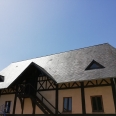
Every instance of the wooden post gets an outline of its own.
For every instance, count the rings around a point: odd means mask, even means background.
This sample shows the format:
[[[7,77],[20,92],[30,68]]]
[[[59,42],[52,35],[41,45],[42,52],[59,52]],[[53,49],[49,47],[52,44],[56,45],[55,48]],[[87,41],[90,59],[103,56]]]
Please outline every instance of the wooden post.
[[[15,114],[16,105],[17,95],[16,93],[15,95],[13,108],[13,114]]]
[[[112,93],[114,102],[115,112],[116,114],[116,86],[115,79],[113,78],[110,79],[111,81]]]
[[[84,87],[84,82],[81,82],[81,94],[82,106],[82,114],[86,114],[85,102],[85,98]]]
[[[16,91],[14,101],[13,110],[13,114],[15,114],[16,105],[17,97],[18,90],[18,86],[16,84]]]
[[[24,101],[25,99],[23,97],[22,104],[22,113],[23,115],[24,107]]]
[[[56,116],[58,115],[58,84],[56,84],[56,96],[55,94],[56,100],[55,98],[56,102],[56,108],[55,112]]]

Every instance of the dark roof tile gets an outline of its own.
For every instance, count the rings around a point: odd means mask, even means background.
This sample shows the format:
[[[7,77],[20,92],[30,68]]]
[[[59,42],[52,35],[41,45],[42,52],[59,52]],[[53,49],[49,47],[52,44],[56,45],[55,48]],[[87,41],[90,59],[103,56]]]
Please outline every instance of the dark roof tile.
[[[79,81],[95,79],[104,78],[116,77],[116,70],[115,72],[116,66],[116,49],[110,45],[108,44],[103,44],[94,46],[91,47],[83,48],[66,52],[52,55],[38,58],[27,60],[19,62],[13,63],[1,71],[0,74],[1,75],[5,76],[5,81],[4,83],[0,83],[0,88],[5,88],[9,86],[24,70],[28,67],[31,62],[33,62],[37,64],[37,65],[41,67],[49,73],[54,79],[57,83],[69,82],[74,81]],[[104,66],[106,68],[101,69],[91,70],[85,71],[86,67],[94,60]]]

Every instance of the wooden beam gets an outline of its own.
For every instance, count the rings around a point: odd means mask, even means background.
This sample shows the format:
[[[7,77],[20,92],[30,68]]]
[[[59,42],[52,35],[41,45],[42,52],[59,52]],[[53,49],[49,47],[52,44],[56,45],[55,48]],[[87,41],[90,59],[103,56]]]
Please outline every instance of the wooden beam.
[[[15,114],[16,104],[17,99],[17,95],[15,94],[14,102],[13,109],[13,114]]]
[[[86,114],[85,102],[85,98],[84,87],[84,82],[80,82],[81,84],[81,95],[82,107],[82,114]]]
[[[25,99],[23,97],[22,106],[22,113],[23,115],[24,107],[24,101]]]
[[[30,97],[32,104],[33,109],[33,113],[31,114],[35,114],[35,112],[36,104],[34,102],[32,97]]]
[[[90,85],[83,87],[86,88],[98,87],[111,86],[111,84],[104,84],[100,85]]]
[[[55,98],[56,101],[56,105],[55,103],[56,106],[55,115],[58,116],[58,84],[56,84],[56,96],[55,94],[56,100]]]
[[[114,78],[109,79],[111,80],[112,93],[114,102],[115,112],[116,114],[116,84]]]

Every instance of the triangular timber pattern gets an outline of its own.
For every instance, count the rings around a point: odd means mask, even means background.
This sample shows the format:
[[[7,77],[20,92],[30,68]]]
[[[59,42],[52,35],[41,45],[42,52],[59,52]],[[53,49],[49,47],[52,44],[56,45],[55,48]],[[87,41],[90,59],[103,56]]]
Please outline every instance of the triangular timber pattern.
[[[51,114],[51,115],[55,114],[56,108],[42,95],[39,91],[39,89],[44,89],[44,83],[48,81],[49,83],[49,84],[48,88],[53,87],[54,83],[55,83],[53,79],[52,78],[48,76],[46,72],[40,69],[40,67],[33,63],[31,63],[27,68],[15,81],[12,85],[16,86],[17,93],[17,97],[19,98],[21,104],[22,112],[23,110],[24,98],[30,98],[32,102],[33,109],[33,113],[34,113],[34,109],[35,105],[33,104],[36,104],[43,112],[43,113],[47,114]],[[38,90],[37,88],[37,84],[38,82],[40,86]],[[41,75],[43,77],[38,77]],[[61,113],[59,112],[58,112],[59,114]],[[52,109],[54,110],[51,110]]]
[[[56,108],[56,106],[54,106],[38,91],[43,90],[47,90],[45,89],[49,90],[53,89],[56,90],[56,83],[45,70],[40,67],[34,63],[31,63],[17,78],[9,87],[5,89],[1,89],[0,92],[2,95],[9,94],[13,93],[17,95],[15,96],[18,97],[20,101],[21,105],[22,113],[23,115],[24,103],[24,99],[26,98],[30,98],[32,102],[33,109],[33,113],[34,115],[35,105],[37,105],[43,112],[43,113],[47,115],[50,114],[51,116],[55,114],[57,110],[58,115],[59,114],[61,114]],[[37,85],[40,85],[38,89]]]
[[[87,66],[88,67],[84,70],[89,70],[98,69],[105,68],[105,67],[94,60]]]
[[[106,80],[107,79],[101,79],[103,80],[98,80],[88,81],[85,83],[85,87],[92,87],[103,86],[107,85],[108,86],[109,84],[109,87],[111,83]]]
[[[48,90],[56,90],[56,82],[55,82],[51,79],[46,76],[42,77],[38,77],[38,85],[37,90],[39,91],[43,90],[41,91],[45,90],[43,91]]]
[[[32,101],[33,102],[46,114],[54,114],[54,112],[48,107],[52,107],[52,110],[53,108],[55,112],[55,107],[43,96],[39,91],[38,93],[37,91],[31,84],[27,84],[27,85],[23,87],[23,88],[18,90],[18,95],[17,95],[20,99],[21,103],[22,105],[23,101],[21,101],[23,98],[30,98]],[[37,92],[37,94],[38,95],[32,95],[31,92],[31,91],[33,91],[36,93]],[[27,88],[30,90],[32,90],[27,92],[26,90],[25,92],[26,88]],[[22,88],[20,86],[17,88]],[[59,110],[58,113],[60,114]]]

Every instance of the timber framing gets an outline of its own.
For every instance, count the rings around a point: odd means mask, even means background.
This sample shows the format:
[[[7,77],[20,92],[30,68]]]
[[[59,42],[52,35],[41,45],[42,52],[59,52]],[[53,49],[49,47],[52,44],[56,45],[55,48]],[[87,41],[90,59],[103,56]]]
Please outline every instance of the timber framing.
[[[85,99],[84,87],[85,88],[91,88],[96,87],[111,86],[112,88],[112,92],[115,93],[115,85],[116,87],[115,83],[116,79],[115,81],[113,78],[109,81],[108,79],[94,80],[92,81],[88,80],[90,81],[77,82],[65,83],[59,84],[53,83],[55,82],[46,77],[45,78],[41,77],[41,79],[39,76],[39,82],[37,81],[40,85],[39,89],[35,89],[36,92],[43,91],[49,91],[54,90],[55,92],[55,107],[53,106],[55,108],[55,112],[56,116],[60,115],[59,114],[58,107],[59,97],[58,99],[59,94],[59,90],[74,89],[81,89],[81,93],[82,99],[81,97],[82,107],[82,114],[80,115],[84,116],[82,115],[86,114]],[[21,84],[5,89],[1,90],[1,95],[14,94],[15,94],[14,102],[13,113],[14,115],[15,113],[16,102],[17,98],[21,101],[20,102],[22,111],[22,115],[23,115],[24,105],[24,101],[26,97],[29,97],[26,92],[26,95],[24,94],[25,92],[25,88],[27,88],[27,86],[29,90],[32,91],[32,89],[30,87],[32,85],[27,84],[26,86],[23,82],[23,84]],[[34,98],[32,97],[30,97],[32,103],[33,111],[33,116],[35,113],[35,105]],[[49,84],[48,88],[46,89],[44,88],[47,82],[48,85]],[[116,99],[115,94],[113,94],[114,102],[114,104]],[[22,93],[25,95],[22,96],[21,92]],[[42,99],[46,99],[44,98],[42,97]],[[41,84],[39,83],[42,82]],[[93,114],[92,116],[94,116]]]
[[[4,114],[7,116],[46,116],[46,114]],[[116,114],[86,114],[86,116],[115,116]],[[57,116],[85,116],[85,114],[57,114]],[[52,115],[51,114],[47,114],[47,116],[51,116],[56,116],[56,114],[52,114]],[[4,116],[2,115],[0,115],[0,116]]]
[[[37,82],[41,85],[38,87],[37,86],[37,91],[43,91],[58,90],[73,89],[81,88],[82,86],[81,87],[81,82],[75,82],[67,83],[57,84],[53,81],[50,79],[46,80],[48,79],[44,80],[42,80]],[[89,80],[90,81],[86,81],[83,86],[85,88],[97,87],[108,86],[112,86],[112,78],[110,82],[108,81],[106,80],[108,79],[102,79],[100,80],[94,80],[94,82]],[[23,84],[20,84],[18,85],[17,86],[18,89],[16,89],[16,86],[10,87],[6,89],[2,89],[0,94],[3,95],[8,94],[12,94],[19,93],[26,88],[23,88],[27,85]]]
[[[111,80],[110,78],[111,82],[112,92],[114,101],[115,113],[116,111],[116,82],[115,84],[116,80],[116,79],[112,78]]]

